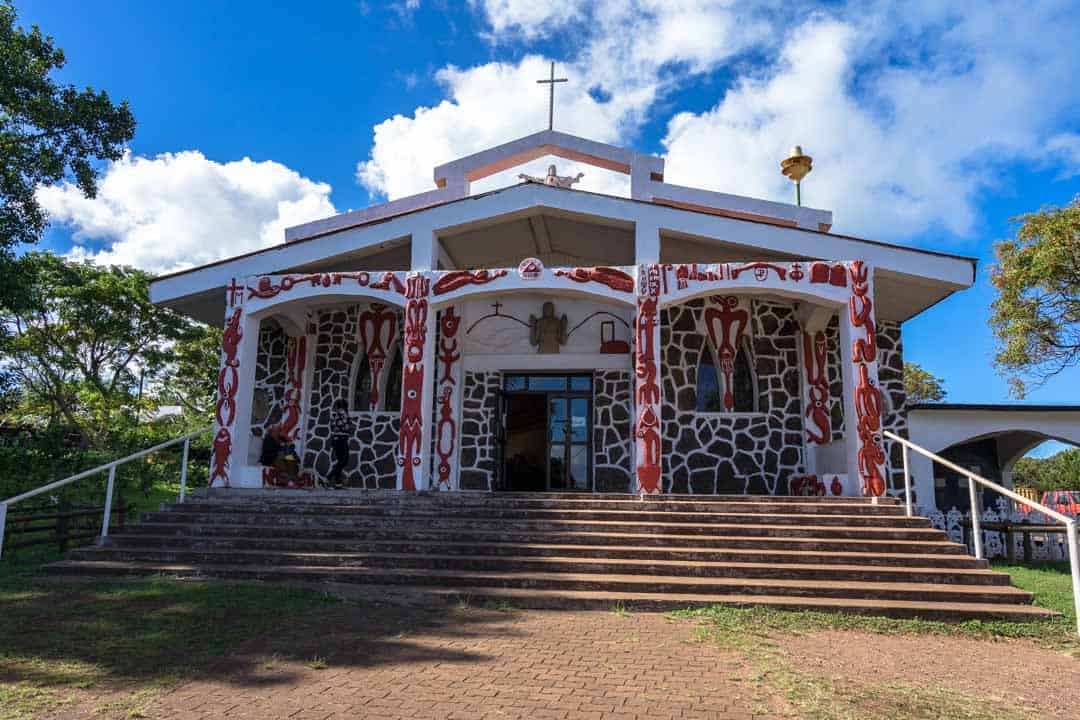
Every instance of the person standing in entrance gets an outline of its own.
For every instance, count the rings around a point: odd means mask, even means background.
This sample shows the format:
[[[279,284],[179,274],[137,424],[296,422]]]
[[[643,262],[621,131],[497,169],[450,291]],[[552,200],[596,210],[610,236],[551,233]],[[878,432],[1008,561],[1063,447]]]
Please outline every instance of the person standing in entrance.
[[[344,400],[337,400],[334,405],[331,420],[331,443],[334,463],[328,478],[329,484],[334,487],[342,486],[341,477],[349,462],[350,451],[349,442],[354,430],[352,419],[349,417],[347,405]]]

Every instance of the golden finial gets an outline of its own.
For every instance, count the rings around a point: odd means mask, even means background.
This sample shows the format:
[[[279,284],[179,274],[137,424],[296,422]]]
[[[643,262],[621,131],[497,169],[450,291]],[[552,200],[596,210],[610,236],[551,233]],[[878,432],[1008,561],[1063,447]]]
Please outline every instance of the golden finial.
[[[801,181],[812,169],[812,159],[809,155],[804,155],[801,146],[796,145],[792,147],[790,156],[782,161],[780,165],[783,175],[787,177],[795,183],[797,205],[801,206]]]

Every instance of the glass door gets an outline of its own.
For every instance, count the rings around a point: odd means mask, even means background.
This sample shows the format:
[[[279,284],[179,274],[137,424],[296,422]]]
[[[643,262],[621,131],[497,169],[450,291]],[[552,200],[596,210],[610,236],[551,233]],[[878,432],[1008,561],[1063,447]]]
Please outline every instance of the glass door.
[[[548,489],[553,490],[588,490],[590,457],[589,426],[589,398],[558,395],[548,395]]]

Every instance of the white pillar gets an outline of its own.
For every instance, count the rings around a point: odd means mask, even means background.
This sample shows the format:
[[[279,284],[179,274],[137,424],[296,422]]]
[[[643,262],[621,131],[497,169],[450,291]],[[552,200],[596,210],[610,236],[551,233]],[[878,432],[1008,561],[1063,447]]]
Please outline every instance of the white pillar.
[[[438,254],[439,244],[438,240],[432,229],[428,227],[415,228],[411,233],[411,270],[415,272],[434,270],[438,268],[439,252]]]
[[[639,220],[635,226],[635,263],[640,266],[650,264],[660,263],[660,241],[659,226]]]
[[[643,493],[662,493],[662,433],[661,429],[662,407],[661,402],[662,396],[659,301],[661,294],[660,265],[653,263],[638,265],[637,280],[637,310],[635,318],[635,356],[634,431],[635,447],[634,460],[637,491]]]
[[[842,363],[846,446],[849,482],[857,482],[858,493],[870,496],[880,496],[886,492],[888,485],[885,472],[885,455],[881,433],[883,404],[878,379],[876,329],[874,307],[873,268],[861,261],[851,261],[847,266],[851,293],[847,310],[840,313],[840,339]]]
[[[432,395],[435,340],[435,313],[429,311],[430,278],[421,273],[409,274],[406,280],[407,285],[403,342],[403,369],[398,458],[398,489],[410,491],[425,490],[430,486],[431,429]]]
[[[450,305],[439,313],[438,331],[438,345],[435,351],[435,410],[434,429],[435,439],[432,463],[432,482],[440,491],[455,490],[459,488],[461,412],[463,392],[463,353],[464,337],[462,305]]]
[[[258,340],[259,320],[249,317],[244,311],[244,299],[246,284],[243,279],[233,278],[226,290],[226,312],[215,408],[215,427],[209,480],[212,487],[226,487],[242,485],[251,437],[251,416]]]

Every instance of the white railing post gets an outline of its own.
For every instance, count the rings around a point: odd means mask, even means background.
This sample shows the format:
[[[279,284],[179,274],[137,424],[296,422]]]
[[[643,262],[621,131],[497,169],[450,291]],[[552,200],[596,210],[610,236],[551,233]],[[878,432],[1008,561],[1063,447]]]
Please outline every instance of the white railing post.
[[[907,445],[901,443],[902,451],[903,474],[904,482],[906,514],[909,518],[913,515],[909,466],[908,449]]]
[[[183,449],[180,483],[179,500],[180,504],[185,501],[186,493],[186,487],[188,468],[190,437],[184,440]]]
[[[1066,523],[1066,529],[1069,546],[1072,585],[1077,623],[1077,630],[1080,634],[1080,541],[1078,541],[1077,522],[1074,518],[1072,522]]]
[[[974,552],[976,559],[983,559],[983,540],[981,534],[981,523],[979,515],[978,500],[978,496],[975,485],[975,481],[969,474],[968,479],[969,492],[971,507],[971,515],[974,546]]]
[[[109,466],[109,471],[104,511],[103,523],[99,541],[103,544],[107,541],[114,487],[116,470],[116,464]]]
[[[6,528],[7,502],[0,502],[0,558],[2,558],[4,539]]]

